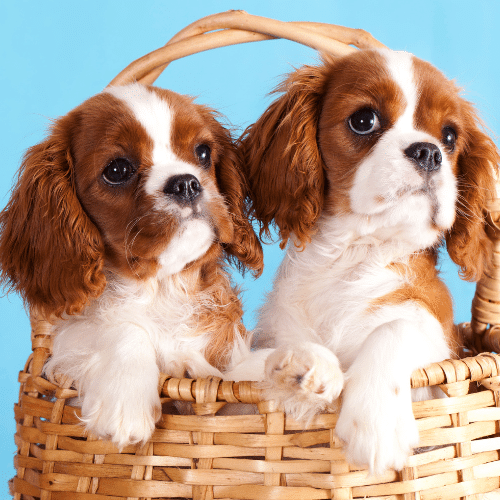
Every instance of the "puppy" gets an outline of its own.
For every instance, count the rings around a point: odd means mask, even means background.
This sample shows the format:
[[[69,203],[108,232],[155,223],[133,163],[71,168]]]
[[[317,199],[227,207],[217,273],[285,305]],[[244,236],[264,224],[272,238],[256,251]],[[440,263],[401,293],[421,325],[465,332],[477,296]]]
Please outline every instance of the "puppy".
[[[27,151],[10,200],[0,216],[0,259],[3,284],[20,293],[29,307],[53,319],[54,349],[43,371],[51,380],[61,373],[72,378],[82,397],[82,419],[91,433],[111,440],[120,448],[129,443],[144,442],[149,438],[162,411],[157,386],[160,371],[176,377],[218,376],[246,351],[247,335],[241,322],[242,310],[236,291],[232,287],[223,259],[233,260],[257,274],[262,270],[262,250],[256,234],[243,215],[244,185],[230,133],[216,120],[214,112],[186,97],[167,90],[135,84],[106,89],[53,123],[47,139]]]
[[[277,347],[265,365],[271,387],[267,396],[279,400],[287,413],[304,420],[333,405],[343,390],[341,410],[335,432],[343,440],[347,459],[379,473],[388,468],[401,469],[412,449],[418,445],[418,433],[411,406],[410,375],[415,369],[456,355],[460,346],[453,323],[452,300],[436,269],[439,248],[444,243],[465,280],[479,279],[492,251],[485,232],[484,213],[486,200],[492,195],[499,154],[492,140],[481,130],[473,106],[460,97],[457,87],[429,64],[405,52],[368,50],[294,71],[278,90],[283,93],[243,135],[241,144],[251,191],[251,210],[261,224],[261,233],[268,234],[272,223],[278,227],[282,249],[290,238],[291,242],[267,300],[261,311],[258,325],[260,346]],[[412,398],[430,398],[428,389]]]

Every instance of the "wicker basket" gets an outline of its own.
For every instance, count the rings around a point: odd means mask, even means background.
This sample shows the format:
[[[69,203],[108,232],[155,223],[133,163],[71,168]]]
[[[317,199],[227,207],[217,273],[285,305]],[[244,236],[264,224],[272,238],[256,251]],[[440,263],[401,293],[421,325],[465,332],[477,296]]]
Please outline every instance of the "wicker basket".
[[[422,450],[408,459],[407,467],[400,472],[390,471],[382,476],[371,477],[367,470],[352,466],[343,459],[341,445],[335,434],[336,414],[320,414],[307,428],[280,412],[272,402],[263,400],[256,384],[248,382],[224,382],[218,379],[196,380],[161,377],[160,386],[164,412],[150,441],[144,446],[128,446],[120,452],[111,443],[88,436],[79,420],[79,409],[70,406],[69,401],[76,393],[70,380],[61,380],[58,386],[41,377],[42,367],[51,350],[50,323],[32,316],[32,340],[33,352],[19,378],[21,385],[19,403],[15,406],[17,454],[15,458],[16,476],[10,484],[15,499],[61,500],[190,498],[197,499],[344,499],[361,498],[408,499],[471,499],[500,487],[500,355],[478,353],[491,350],[499,352],[498,320],[500,311],[500,200],[495,200],[489,209],[490,235],[495,244],[495,262],[489,275],[485,275],[478,285],[473,304],[472,322],[460,327],[472,357],[434,364],[412,374],[412,387],[439,385],[450,398],[414,403],[413,410],[418,423]],[[320,24],[279,22],[247,15],[242,12],[230,12],[203,19],[182,31],[164,47],[134,62],[112,81],[113,85],[135,80],[151,84],[171,60],[218,46],[280,37],[292,39],[322,51],[341,54],[355,49],[345,44],[354,44],[361,48],[382,45],[365,32]],[[227,402],[255,404],[255,414],[232,416],[215,415]],[[192,402],[194,415],[177,415],[172,404],[174,400]]]

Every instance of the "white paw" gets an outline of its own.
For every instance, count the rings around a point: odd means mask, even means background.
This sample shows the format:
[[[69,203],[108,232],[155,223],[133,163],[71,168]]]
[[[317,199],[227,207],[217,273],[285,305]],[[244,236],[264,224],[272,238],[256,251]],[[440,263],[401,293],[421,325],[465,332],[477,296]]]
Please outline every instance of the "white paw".
[[[318,344],[312,343],[303,343],[292,347],[282,347],[270,354],[266,361],[266,372],[268,387],[266,391],[266,398],[278,401],[285,412],[296,419],[309,420],[318,413],[327,409],[334,409],[334,403],[338,397],[343,387],[343,375],[337,358],[330,350]]]
[[[83,398],[82,413],[82,420],[89,432],[102,438],[111,440],[120,450],[126,445],[136,443],[144,443],[149,440],[155,428],[155,423],[161,416],[161,406],[156,384],[151,387],[136,387],[134,391],[132,386],[114,387],[109,384],[96,384],[100,387],[90,385]]]
[[[344,443],[344,450],[346,458],[349,462],[364,466],[368,466],[372,474],[381,474],[388,469],[402,470],[413,449],[418,445],[419,438],[417,426],[412,412],[410,386],[403,388],[399,386],[379,388],[362,386],[354,381],[349,380],[344,391],[341,411],[336,427],[336,434]]]

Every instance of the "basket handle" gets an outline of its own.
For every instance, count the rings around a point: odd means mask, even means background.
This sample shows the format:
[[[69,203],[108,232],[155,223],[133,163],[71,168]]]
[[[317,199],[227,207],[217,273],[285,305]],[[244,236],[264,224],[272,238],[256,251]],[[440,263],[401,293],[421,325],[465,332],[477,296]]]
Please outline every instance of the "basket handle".
[[[493,248],[491,264],[477,283],[471,311],[472,317],[470,325],[464,325],[463,332],[467,343],[474,352],[491,351],[500,353],[500,198],[495,198],[488,202],[486,215],[487,235],[491,239]]]
[[[287,39],[308,46],[321,52],[336,56],[346,55],[356,50],[350,43],[360,48],[381,48],[386,47],[364,30],[354,29],[323,23],[293,22],[284,22],[249,14],[243,11],[230,11],[203,18],[191,24],[179,32],[164,46],[134,61],[113,79],[109,85],[123,85],[136,81],[146,84],[152,84],[170,62],[186,56],[224,46],[280,38]]]
[[[287,22],[285,23],[267,18],[251,15],[242,10],[232,10],[224,12],[210,15],[196,21],[184,28],[171,38],[167,44],[173,43],[192,36],[205,33],[216,30],[228,28],[245,29],[252,29],[247,27],[243,28],[234,24],[244,18],[252,20],[252,24],[265,22],[274,24],[279,23],[294,26],[304,27],[313,31],[335,39],[348,45],[352,44],[360,48],[386,48],[383,44],[377,40],[369,33],[361,29],[355,29],[326,23],[310,22]]]

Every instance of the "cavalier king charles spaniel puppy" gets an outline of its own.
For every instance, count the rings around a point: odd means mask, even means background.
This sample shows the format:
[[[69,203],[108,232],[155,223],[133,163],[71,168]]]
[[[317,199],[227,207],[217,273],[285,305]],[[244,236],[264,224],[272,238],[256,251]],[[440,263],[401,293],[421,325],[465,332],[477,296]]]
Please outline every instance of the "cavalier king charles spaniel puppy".
[[[20,293],[28,306],[53,321],[53,351],[43,370],[51,380],[62,374],[72,378],[80,393],[83,421],[93,434],[110,439],[119,447],[148,440],[161,413],[158,385],[159,371],[175,377],[218,376],[245,355],[249,339],[241,322],[242,308],[236,291],[232,288],[224,258],[260,274],[262,266],[261,244],[244,214],[245,181],[240,172],[237,150],[228,131],[217,121],[215,112],[171,91],[133,84],[106,89],[55,122],[47,139],[27,151],[10,200],[0,216],[0,259],[3,284]]]
[[[268,396],[279,401],[292,417],[306,419],[334,404],[342,392],[340,413],[335,432],[344,443],[346,458],[377,473],[389,468],[401,469],[418,440],[418,430],[412,413],[410,377],[414,369],[455,356],[460,347],[453,321],[452,297],[436,271],[439,248],[444,242],[452,259],[461,269],[461,275],[470,281],[479,278],[488,262],[491,249],[484,222],[485,203],[494,193],[494,174],[500,158],[494,143],[481,129],[472,105],[460,97],[458,88],[434,67],[405,52],[365,50],[337,59],[326,59],[319,66],[305,66],[292,73],[278,89],[283,93],[243,135],[241,145],[249,182],[251,210],[261,224],[261,233],[268,234],[271,223],[278,227],[282,249],[290,238],[291,242],[258,321],[258,345],[277,348],[266,361],[266,375],[271,385]],[[414,400],[431,397],[427,388],[413,395]]]

